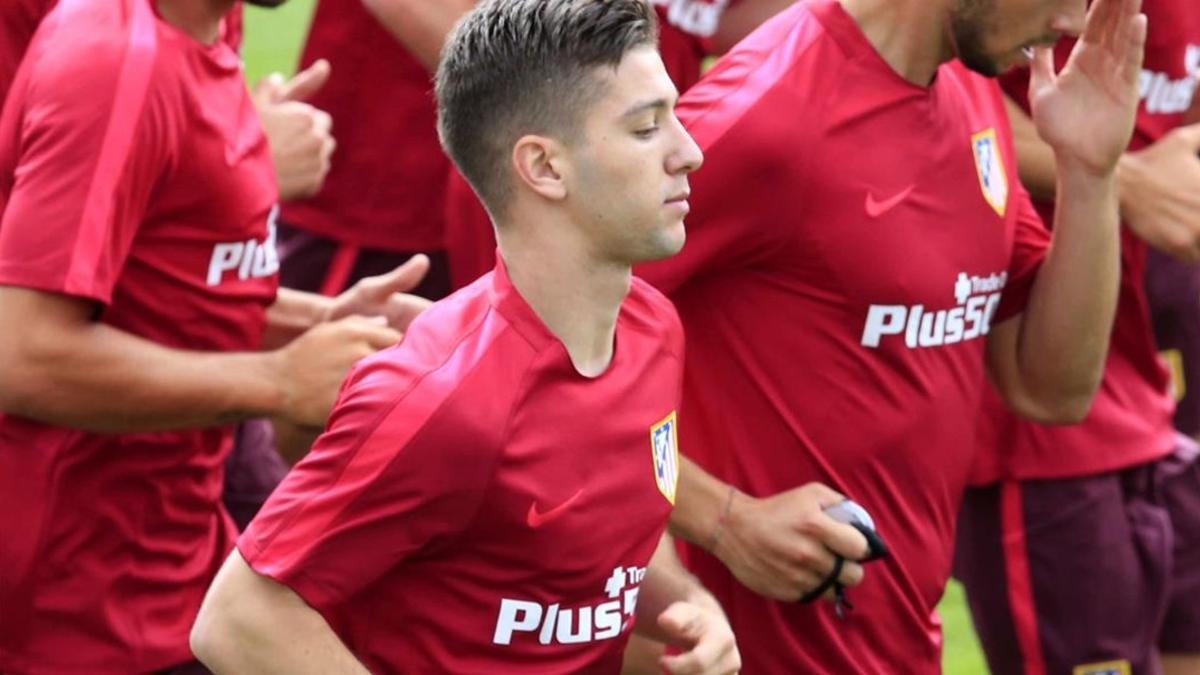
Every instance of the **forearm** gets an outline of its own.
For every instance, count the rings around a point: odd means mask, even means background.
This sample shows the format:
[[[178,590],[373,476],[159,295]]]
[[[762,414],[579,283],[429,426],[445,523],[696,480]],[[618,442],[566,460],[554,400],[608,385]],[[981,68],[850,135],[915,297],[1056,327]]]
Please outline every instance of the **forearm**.
[[[236,549],[216,578],[204,602],[191,635],[191,646],[198,659],[216,675],[225,673],[365,675],[369,672],[341,641],[321,615],[285,586],[259,575],[249,568]]]
[[[30,349],[2,369],[5,381],[4,412],[48,423],[96,432],[138,432],[215,426],[246,418],[276,414],[282,404],[282,393],[277,383],[274,355],[261,353],[209,353],[179,350],[165,347],[101,323],[90,323],[69,336]]]
[[[317,294],[280,287],[276,300],[267,310],[267,324],[262,343],[262,349],[275,349],[285,345],[314,326],[327,320],[333,300]]]
[[[1117,192],[1115,175],[1097,176],[1059,164],[1053,241],[1032,288],[1014,347],[1022,388],[1030,398],[1049,403],[1052,410],[1062,404],[1069,410],[1086,409],[1102,377],[1116,305],[1120,273]]]
[[[677,602],[685,602],[710,609],[723,616],[723,611],[715,598],[685,569],[675,553],[674,544],[669,536],[664,535],[661,539],[640,586],[634,629],[636,634],[656,641],[670,643],[672,637],[659,626],[657,619],[669,606]]]
[[[734,488],[711,475],[690,459],[681,455],[676,504],[671,514],[669,527],[672,535],[679,537],[708,550],[712,547],[714,536],[725,515],[727,506]]]
[[[442,47],[449,32],[460,17],[474,6],[474,0],[363,0],[365,6],[387,30],[431,72],[436,71]]]

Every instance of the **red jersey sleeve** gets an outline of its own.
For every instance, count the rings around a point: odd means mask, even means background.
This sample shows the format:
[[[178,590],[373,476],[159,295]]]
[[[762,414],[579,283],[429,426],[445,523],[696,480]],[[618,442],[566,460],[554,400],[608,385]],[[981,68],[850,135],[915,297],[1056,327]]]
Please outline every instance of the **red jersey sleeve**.
[[[430,554],[461,532],[476,514],[497,459],[501,440],[467,415],[460,415],[462,390],[446,388],[443,372],[417,373],[394,360],[395,349],[367,362],[348,378],[325,431],[308,454],[287,476],[237,543],[239,551],[254,570],[291,588],[316,610],[324,611],[340,604],[413,555]]]
[[[1021,313],[1025,308],[1032,285],[1050,244],[1050,234],[1024,186],[1017,181],[1013,187],[1016,191],[1012,199],[1017,209],[1012,258],[1007,271],[1008,279],[993,321],[998,323]]]
[[[58,45],[53,41],[53,25],[44,26],[14,84],[0,127],[0,266],[0,283],[80,296],[107,303],[145,214],[153,189],[168,166],[170,153],[165,108],[150,89],[157,45],[153,18],[132,21],[126,43]],[[45,23],[70,20],[60,12]]]

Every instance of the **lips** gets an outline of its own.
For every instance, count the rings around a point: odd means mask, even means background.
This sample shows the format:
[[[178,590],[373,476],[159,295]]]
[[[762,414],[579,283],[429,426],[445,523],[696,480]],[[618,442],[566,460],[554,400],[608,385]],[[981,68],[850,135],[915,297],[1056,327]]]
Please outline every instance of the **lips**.
[[[685,191],[680,193],[665,200],[665,203],[669,204],[674,203],[683,202],[687,201],[690,196],[690,191]]]

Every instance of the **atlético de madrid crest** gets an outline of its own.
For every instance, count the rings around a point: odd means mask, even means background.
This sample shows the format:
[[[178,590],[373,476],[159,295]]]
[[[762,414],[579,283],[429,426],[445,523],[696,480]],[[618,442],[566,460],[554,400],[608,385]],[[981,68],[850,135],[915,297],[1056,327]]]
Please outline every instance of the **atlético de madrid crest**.
[[[1001,217],[1005,216],[1009,190],[1008,181],[997,135],[994,127],[972,135],[972,145],[979,178],[984,198]]]
[[[666,418],[651,427],[650,433],[652,454],[657,487],[667,500],[674,506],[679,472],[679,465],[677,431],[677,416],[673,410]]]

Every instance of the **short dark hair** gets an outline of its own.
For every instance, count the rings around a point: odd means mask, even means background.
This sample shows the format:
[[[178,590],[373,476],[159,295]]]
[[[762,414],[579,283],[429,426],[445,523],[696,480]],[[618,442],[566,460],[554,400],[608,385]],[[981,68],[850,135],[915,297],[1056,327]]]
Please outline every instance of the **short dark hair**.
[[[495,218],[505,206],[511,191],[509,159],[513,145],[523,134],[552,134],[569,142],[581,133],[582,112],[603,93],[593,70],[601,66],[618,67],[625,55],[633,49],[657,44],[657,21],[648,0],[484,0],[458,23],[445,44],[436,78],[439,135],[444,148]]]

